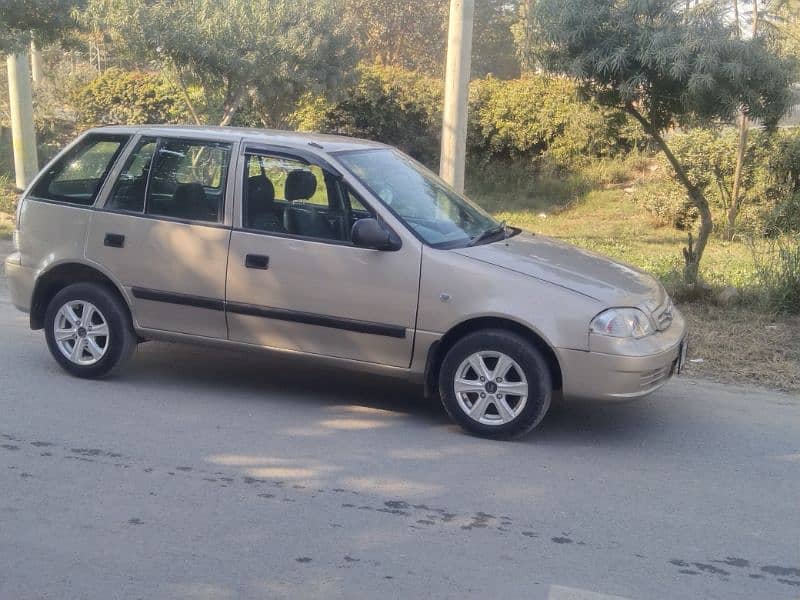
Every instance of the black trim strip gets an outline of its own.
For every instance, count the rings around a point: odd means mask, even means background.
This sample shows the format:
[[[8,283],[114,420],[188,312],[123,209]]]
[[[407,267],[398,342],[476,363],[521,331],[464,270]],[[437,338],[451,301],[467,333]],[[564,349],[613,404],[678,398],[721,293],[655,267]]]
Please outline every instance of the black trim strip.
[[[134,297],[141,299],[180,305],[184,305],[212,310],[221,311],[225,311],[225,301],[216,299],[161,291],[135,287],[131,289]]]
[[[336,317],[286,309],[275,308],[232,302],[203,297],[159,291],[150,289],[134,287],[132,291],[134,297],[140,299],[221,311],[227,311],[231,313],[299,323],[401,339],[406,338],[407,332],[406,327]]]
[[[285,309],[264,307],[246,304],[227,302],[227,311],[231,313],[300,323],[350,331],[403,339],[406,337],[406,327],[349,319]]]

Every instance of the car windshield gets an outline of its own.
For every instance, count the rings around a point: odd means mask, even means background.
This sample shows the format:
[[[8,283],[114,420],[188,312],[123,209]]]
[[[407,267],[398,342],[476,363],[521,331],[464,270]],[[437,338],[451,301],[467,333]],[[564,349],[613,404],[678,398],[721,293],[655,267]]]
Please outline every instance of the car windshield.
[[[463,247],[471,243],[489,238],[488,233],[502,234],[503,227],[483,210],[457,193],[436,175],[409,157],[394,149],[377,149],[360,151],[348,151],[337,153],[337,159],[399,218],[429,245],[439,248]]]

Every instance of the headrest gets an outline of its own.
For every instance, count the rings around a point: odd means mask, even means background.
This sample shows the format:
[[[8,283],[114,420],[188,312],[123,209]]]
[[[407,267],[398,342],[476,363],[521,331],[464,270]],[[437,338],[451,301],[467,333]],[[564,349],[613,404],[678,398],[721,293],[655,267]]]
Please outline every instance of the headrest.
[[[274,186],[268,177],[264,175],[256,175],[248,178],[247,199],[251,206],[258,204],[274,204],[275,192]]]
[[[297,169],[288,174],[285,186],[285,196],[287,201],[304,200],[310,199],[316,191],[317,185],[317,180],[315,175],[310,171],[302,169]]]

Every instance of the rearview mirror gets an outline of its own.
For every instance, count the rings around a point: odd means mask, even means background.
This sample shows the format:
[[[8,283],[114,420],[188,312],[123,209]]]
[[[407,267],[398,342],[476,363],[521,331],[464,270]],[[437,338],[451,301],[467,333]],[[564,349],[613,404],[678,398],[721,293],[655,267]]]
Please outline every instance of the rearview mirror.
[[[387,230],[375,218],[367,218],[358,220],[354,223],[351,234],[351,239],[353,244],[358,247],[366,248],[384,251],[397,251],[401,246],[400,241],[394,233]]]

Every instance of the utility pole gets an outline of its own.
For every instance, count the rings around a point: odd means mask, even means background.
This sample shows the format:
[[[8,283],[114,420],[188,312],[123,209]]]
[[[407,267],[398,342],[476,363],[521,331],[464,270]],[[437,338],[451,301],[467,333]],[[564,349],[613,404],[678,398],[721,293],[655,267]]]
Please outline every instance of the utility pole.
[[[9,54],[7,58],[8,80],[14,158],[16,187],[20,189],[26,188],[38,172],[38,163],[35,132],[33,118],[33,110],[29,61],[27,54]]]
[[[441,177],[458,191],[463,193],[464,187],[467,127],[468,91],[470,77],[474,6],[474,0],[451,0],[450,10],[444,102],[440,170]]]

